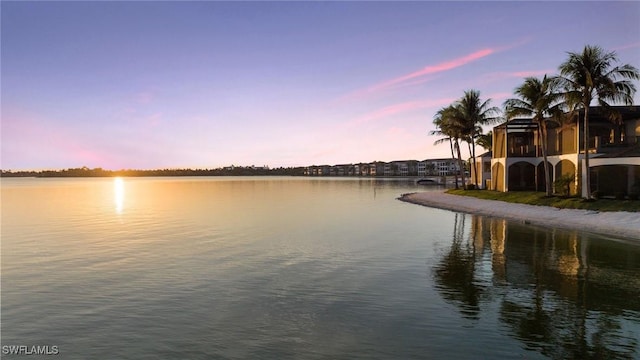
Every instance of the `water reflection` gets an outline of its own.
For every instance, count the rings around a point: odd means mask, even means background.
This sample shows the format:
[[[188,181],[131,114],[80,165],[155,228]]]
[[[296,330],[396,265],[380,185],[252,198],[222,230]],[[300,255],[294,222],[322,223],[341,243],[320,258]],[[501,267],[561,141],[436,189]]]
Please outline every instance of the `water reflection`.
[[[114,180],[114,194],[115,210],[117,214],[121,214],[123,210],[124,205],[125,191],[124,180],[117,176]]]
[[[640,354],[637,337],[640,332],[640,250],[602,239],[590,239],[588,235],[577,231],[547,230],[480,216],[457,214],[453,230],[453,241],[436,265],[433,272],[437,288],[443,298],[457,307],[464,318],[473,319],[495,315],[508,331],[508,335],[521,341],[525,349],[538,351],[549,358],[568,359],[596,359],[637,358]]]

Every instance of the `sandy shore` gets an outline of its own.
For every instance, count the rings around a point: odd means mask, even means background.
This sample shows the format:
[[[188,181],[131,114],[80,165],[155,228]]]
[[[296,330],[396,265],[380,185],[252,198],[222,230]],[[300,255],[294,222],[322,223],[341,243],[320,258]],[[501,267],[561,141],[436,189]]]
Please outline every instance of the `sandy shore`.
[[[543,226],[576,229],[633,240],[640,244],[640,214],[631,212],[599,212],[586,210],[566,209],[559,209],[551,207],[509,203],[501,201],[479,199],[471,197],[447,194],[443,191],[431,191],[426,192],[406,194],[400,197],[399,200],[431,207],[462,212],[509,219]]]

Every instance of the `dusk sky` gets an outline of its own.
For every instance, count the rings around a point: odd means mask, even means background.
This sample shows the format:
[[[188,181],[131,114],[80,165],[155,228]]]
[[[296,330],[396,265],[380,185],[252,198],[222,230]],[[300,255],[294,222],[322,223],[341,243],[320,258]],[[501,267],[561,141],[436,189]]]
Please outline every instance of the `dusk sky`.
[[[298,166],[450,157],[448,145],[433,146],[436,137],[429,136],[435,112],[463,95],[464,90],[476,89],[498,107],[527,76],[554,75],[569,51],[580,52],[586,44],[616,51],[621,62],[640,67],[640,2],[208,2],[21,2],[1,1],[1,168],[16,170],[58,169],[87,166],[109,169],[210,168],[232,165]]]

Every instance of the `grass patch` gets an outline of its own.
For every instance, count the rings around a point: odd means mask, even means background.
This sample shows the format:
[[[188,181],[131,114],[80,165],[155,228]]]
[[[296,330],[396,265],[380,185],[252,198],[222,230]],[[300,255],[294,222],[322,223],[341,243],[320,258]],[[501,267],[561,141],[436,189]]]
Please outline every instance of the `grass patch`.
[[[586,201],[577,197],[562,197],[556,196],[550,197],[546,197],[544,193],[538,192],[527,192],[523,191],[505,192],[486,190],[460,190],[450,189],[446,193],[457,195],[470,196],[482,199],[495,200],[503,201],[513,203],[519,203],[532,205],[549,206],[559,208],[592,210],[597,211],[617,211],[640,212],[640,200],[627,200],[599,199],[595,201]]]

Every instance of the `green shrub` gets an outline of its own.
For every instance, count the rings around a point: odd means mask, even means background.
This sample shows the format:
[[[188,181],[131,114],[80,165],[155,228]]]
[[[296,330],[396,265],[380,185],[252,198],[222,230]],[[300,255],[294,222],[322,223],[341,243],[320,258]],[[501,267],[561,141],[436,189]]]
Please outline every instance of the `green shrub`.
[[[553,184],[556,193],[562,196],[569,196],[570,194],[570,187],[572,183],[573,183],[575,178],[573,174],[568,174],[560,177],[555,180]]]

